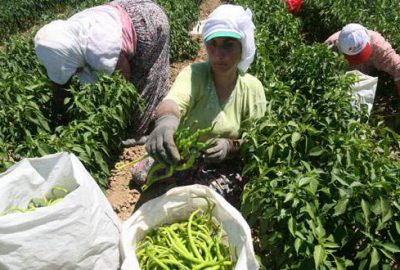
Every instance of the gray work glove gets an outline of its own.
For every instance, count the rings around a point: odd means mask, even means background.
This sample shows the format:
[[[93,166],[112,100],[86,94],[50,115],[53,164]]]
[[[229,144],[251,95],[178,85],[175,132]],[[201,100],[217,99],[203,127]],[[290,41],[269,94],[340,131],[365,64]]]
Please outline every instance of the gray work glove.
[[[214,139],[214,140],[209,148],[205,150],[205,153],[204,158],[206,162],[213,163],[219,163],[223,161],[227,158],[232,156],[239,151],[240,146],[240,142],[239,140],[235,140],[223,138],[217,138],[219,139]]]
[[[143,136],[138,139],[129,139],[122,141],[122,145],[125,147],[131,147],[139,145],[144,145],[146,143],[148,136]]]
[[[158,161],[161,162],[171,164],[177,163],[181,159],[176,145],[174,141],[174,134],[179,124],[179,120],[176,116],[171,114],[167,114],[162,116],[156,120],[154,130],[150,134],[147,139],[145,147],[147,152]]]

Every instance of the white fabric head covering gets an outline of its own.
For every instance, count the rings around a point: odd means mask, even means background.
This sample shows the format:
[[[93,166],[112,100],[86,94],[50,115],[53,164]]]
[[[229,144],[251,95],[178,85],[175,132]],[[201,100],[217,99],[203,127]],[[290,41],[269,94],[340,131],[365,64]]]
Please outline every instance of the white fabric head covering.
[[[252,21],[252,13],[250,9],[243,10],[245,9],[239,5],[224,4],[216,8],[208,17],[204,24],[202,35],[204,41],[211,35],[217,32],[230,32],[239,34],[241,37],[240,41],[242,46],[242,53],[241,60],[238,65],[238,67],[242,72],[246,72],[252,62],[253,62],[255,53],[255,48],[254,31],[255,27]]]
[[[369,33],[367,29],[361,25],[356,23],[351,23],[343,27],[339,35],[338,42],[338,47],[341,52],[348,55],[356,55],[362,51],[370,41]]]
[[[97,77],[95,71],[102,71],[110,75],[114,71],[120,54],[122,43],[122,27],[118,12],[114,7],[108,5],[104,5],[84,10],[76,14],[67,20],[56,20],[42,27],[37,33],[34,38],[35,50],[40,63],[42,63],[46,68],[49,78],[57,84],[65,84],[80,66],[84,70],[78,74],[81,82],[86,83],[91,83],[97,81]]]

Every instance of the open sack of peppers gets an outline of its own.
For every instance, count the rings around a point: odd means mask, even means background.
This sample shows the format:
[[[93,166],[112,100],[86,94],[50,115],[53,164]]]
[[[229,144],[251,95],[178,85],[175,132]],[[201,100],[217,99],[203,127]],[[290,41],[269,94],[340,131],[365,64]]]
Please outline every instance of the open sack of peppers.
[[[123,259],[122,270],[150,269],[154,270],[161,269],[216,269],[255,270],[259,268],[254,252],[250,229],[248,225],[240,213],[221,196],[210,188],[202,185],[189,185],[171,189],[163,195],[145,203],[127,220],[123,223],[121,237],[121,250]]]
[[[38,158],[23,159],[0,175],[0,269],[64,269],[119,269],[120,263],[119,245],[120,223],[116,215],[101,190],[76,156],[66,153],[59,153]]]

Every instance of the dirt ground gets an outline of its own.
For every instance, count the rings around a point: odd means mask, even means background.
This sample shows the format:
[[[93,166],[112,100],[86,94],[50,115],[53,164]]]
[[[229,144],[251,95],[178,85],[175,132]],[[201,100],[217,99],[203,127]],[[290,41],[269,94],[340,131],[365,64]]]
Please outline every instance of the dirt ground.
[[[119,170],[113,169],[109,180],[109,188],[106,192],[106,197],[110,202],[114,210],[122,221],[123,221],[129,218],[138,206],[154,196],[144,196],[141,193],[140,188],[131,181],[132,177],[130,170],[130,165],[129,167]],[[194,60],[189,60],[181,62],[172,63],[170,67],[170,82],[173,82],[180,70],[191,63],[206,60],[206,54],[204,45],[200,41],[201,46],[197,56]],[[128,163],[141,157],[146,154],[146,152],[143,146],[136,146],[123,149],[116,163],[124,164]],[[200,13],[199,15],[201,20],[206,18],[211,11],[221,4],[221,0],[204,0],[200,6]],[[158,192],[160,191],[154,190],[152,192]],[[199,39],[199,37],[193,37]]]

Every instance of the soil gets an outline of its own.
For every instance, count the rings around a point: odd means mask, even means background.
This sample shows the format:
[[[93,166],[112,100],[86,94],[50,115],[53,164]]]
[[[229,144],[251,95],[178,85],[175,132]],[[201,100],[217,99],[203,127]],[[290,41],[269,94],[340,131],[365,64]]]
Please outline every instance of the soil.
[[[118,170],[115,169],[111,170],[111,175],[109,179],[109,187],[106,192],[106,196],[119,218],[123,221],[129,218],[135,210],[144,202],[160,194],[161,190],[149,189],[146,193],[146,195],[142,194],[140,188],[131,181],[132,177],[130,170],[130,165],[125,168]],[[206,53],[205,48],[199,36],[192,36],[200,42],[200,48],[195,59],[179,62],[171,63],[170,68],[170,82],[173,82],[180,71],[183,68],[194,62],[204,61],[206,58]],[[136,146],[134,147],[124,148],[118,158],[116,163],[125,164],[135,160],[146,154],[144,146]],[[199,16],[200,20],[205,19],[215,8],[221,4],[221,0],[203,0],[199,8],[200,10]],[[153,192],[152,196],[148,196],[149,192]]]

